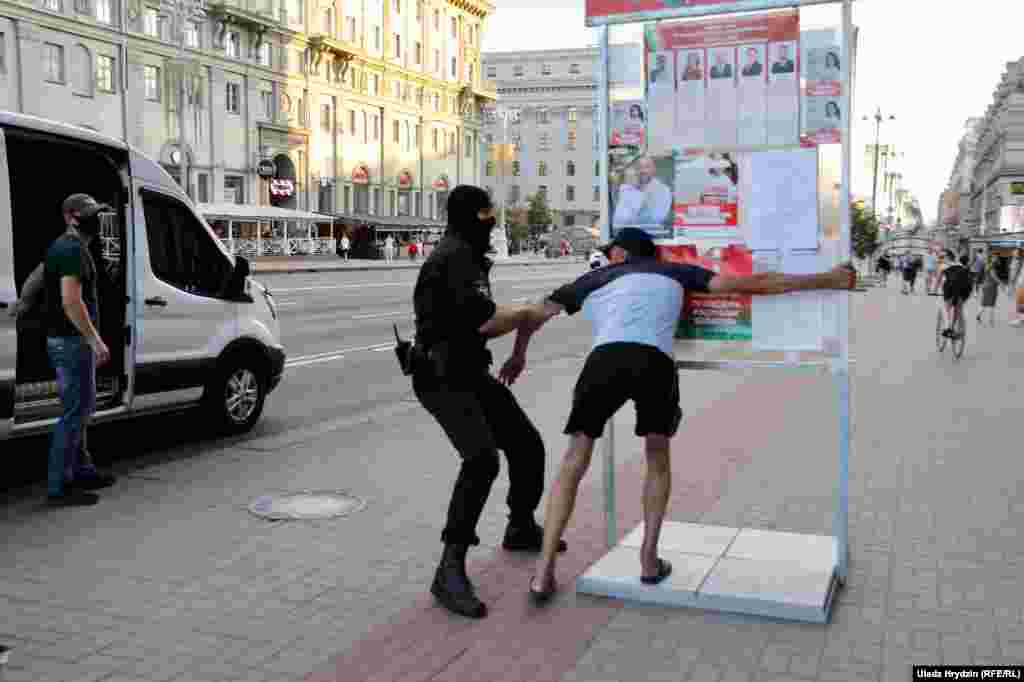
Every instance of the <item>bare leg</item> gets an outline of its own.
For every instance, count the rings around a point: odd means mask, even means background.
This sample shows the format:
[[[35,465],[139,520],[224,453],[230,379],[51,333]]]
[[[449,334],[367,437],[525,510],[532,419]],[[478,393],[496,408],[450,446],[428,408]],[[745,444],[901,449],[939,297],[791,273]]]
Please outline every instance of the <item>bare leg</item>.
[[[645,447],[647,468],[643,487],[644,535],[640,552],[641,576],[656,576],[659,569],[657,548],[661,529],[668,503],[671,488],[670,441],[668,437],[659,435],[647,435]]]
[[[589,467],[595,441],[583,433],[571,435],[569,445],[548,499],[544,523],[544,536],[541,556],[538,560],[531,589],[538,590],[546,589],[553,582],[558,545],[573,512],[579,484]]]

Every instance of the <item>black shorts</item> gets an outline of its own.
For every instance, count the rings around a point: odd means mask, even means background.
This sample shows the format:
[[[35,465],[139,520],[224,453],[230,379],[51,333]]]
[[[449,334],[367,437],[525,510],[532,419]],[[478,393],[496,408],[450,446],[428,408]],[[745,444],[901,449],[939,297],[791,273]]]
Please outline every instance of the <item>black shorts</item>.
[[[947,305],[960,305],[970,298],[971,292],[970,288],[966,289],[962,286],[946,280],[943,285],[943,298]]]
[[[682,420],[678,374],[674,361],[659,349],[645,344],[618,342],[599,346],[590,353],[574,389],[572,408],[564,433],[571,434],[582,433],[595,440],[600,437],[607,421],[629,400],[634,400],[637,415],[636,436],[653,435],[674,436]]]

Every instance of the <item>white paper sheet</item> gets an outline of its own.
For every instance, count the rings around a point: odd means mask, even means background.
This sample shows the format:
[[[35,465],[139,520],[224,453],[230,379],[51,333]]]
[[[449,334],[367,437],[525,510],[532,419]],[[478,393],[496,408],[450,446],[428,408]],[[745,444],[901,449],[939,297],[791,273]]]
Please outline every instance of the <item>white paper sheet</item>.
[[[823,292],[800,292],[776,296],[753,296],[752,303],[753,349],[760,351],[806,351],[813,352],[822,350],[823,332],[825,317]],[[831,268],[831,255],[823,253],[786,253],[782,256],[780,270],[788,274],[811,274]],[[762,255],[759,259],[761,272],[770,268],[771,258]]]
[[[746,199],[745,226],[747,245],[753,250],[777,250],[784,251],[817,249],[819,245],[819,222],[817,188],[818,184],[817,149],[795,149],[788,151],[770,151],[751,153],[747,164],[752,190]]]

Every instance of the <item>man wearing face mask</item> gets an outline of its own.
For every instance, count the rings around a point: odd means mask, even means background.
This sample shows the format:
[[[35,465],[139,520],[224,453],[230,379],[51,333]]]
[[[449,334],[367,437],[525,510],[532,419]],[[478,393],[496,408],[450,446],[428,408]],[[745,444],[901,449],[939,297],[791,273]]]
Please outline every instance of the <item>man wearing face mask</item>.
[[[44,266],[44,285],[47,302],[47,351],[56,374],[63,412],[55,427],[51,444],[48,467],[48,502],[55,506],[79,506],[96,504],[98,497],[93,493],[84,491],[75,480],[84,426],[94,412],[96,403],[96,369],[110,360],[110,352],[97,331],[98,321],[97,268],[88,247],[100,232],[99,212],[112,210],[86,194],[73,194],[64,201],[62,209],[67,231],[48,248]]]
[[[463,461],[450,500],[442,541],[445,548],[430,591],[441,604],[456,614],[481,619],[487,613],[465,571],[467,548],[480,543],[475,529],[499,469],[498,450],[505,452],[511,484],[507,502],[511,514],[502,547],[511,551],[540,552],[544,532],[533,517],[543,493],[545,450],[541,436],[508,389],[488,372],[493,359],[486,347],[487,341],[536,322],[536,306],[500,306],[493,303],[489,281],[491,233],[495,226],[494,207],[487,193],[479,187],[462,185],[452,190],[447,203],[448,228],[422,267],[414,291],[417,351],[420,358],[413,372],[413,388],[418,400],[442,427]],[[521,372],[526,352],[514,354]]]

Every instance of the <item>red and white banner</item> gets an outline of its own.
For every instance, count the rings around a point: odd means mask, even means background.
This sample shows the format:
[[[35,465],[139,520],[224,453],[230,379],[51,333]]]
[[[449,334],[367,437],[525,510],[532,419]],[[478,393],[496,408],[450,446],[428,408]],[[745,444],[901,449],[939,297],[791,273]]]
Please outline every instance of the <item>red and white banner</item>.
[[[653,19],[744,12],[793,6],[793,0],[585,0],[585,22],[587,26],[594,26],[615,23],[641,22]]]

